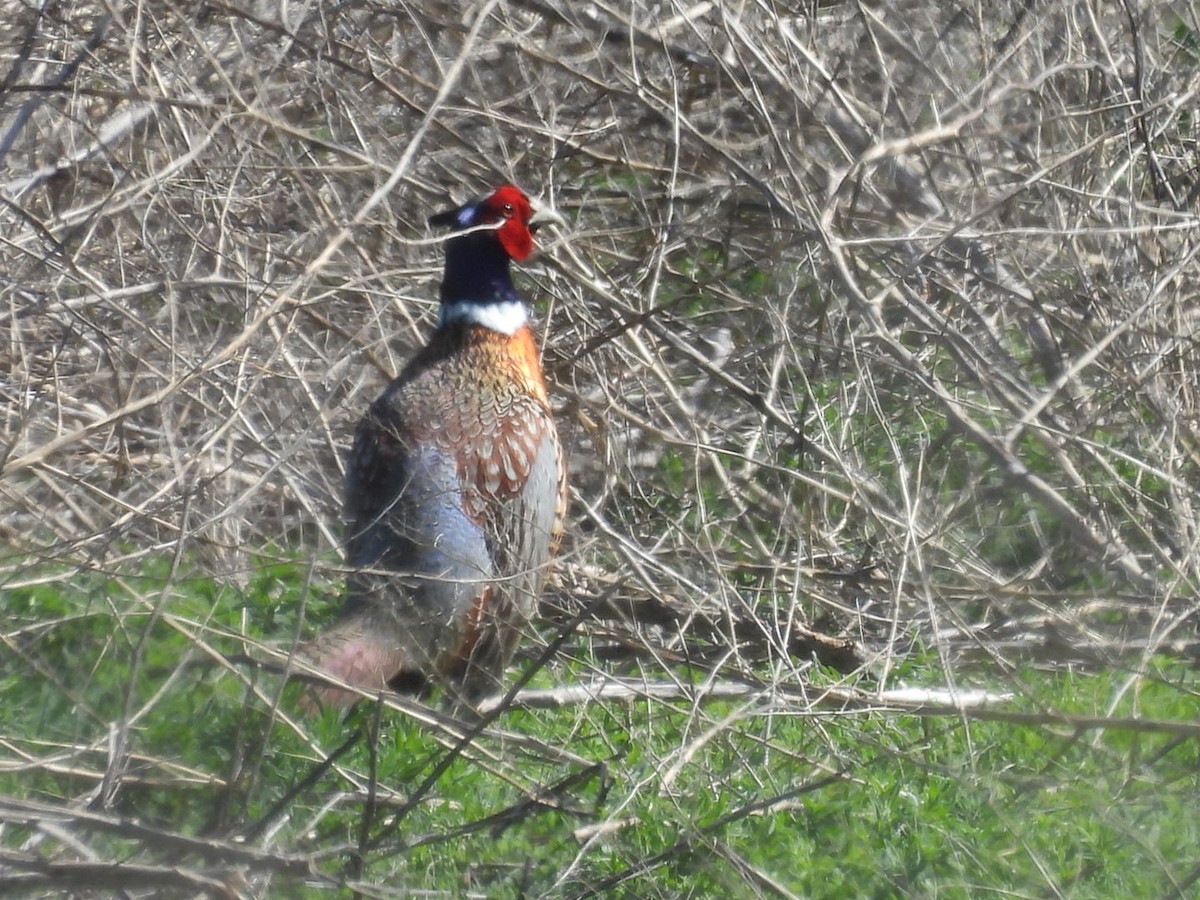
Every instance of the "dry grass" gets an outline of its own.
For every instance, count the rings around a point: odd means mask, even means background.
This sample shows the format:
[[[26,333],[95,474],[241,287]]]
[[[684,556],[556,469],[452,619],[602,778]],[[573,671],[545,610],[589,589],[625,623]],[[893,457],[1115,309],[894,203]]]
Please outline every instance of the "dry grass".
[[[726,673],[800,684],[807,660],[791,641],[797,624],[857,641],[879,685],[915,645],[936,651],[953,681],[972,663],[1012,672],[1031,662],[1128,666],[1133,684],[1156,652],[1194,654],[1200,512],[1195,114],[1200,25],[1190,4],[1017,3],[559,4],[512,0],[477,3],[223,3],[39,4],[9,0],[0,48],[0,510],[0,588],[103,573],[160,614],[160,588],[129,580],[154,559],[234,584],[277,555],[312,558],[317,587],[336,592],[341,460],[357,417],[433,323],[440,253],[423,224],[428,213],[506,179],[548,199],[573,222],[519,277],[539,307],[553,392],[574,475],[570,538],[554,591],[571,612],[600,597],[633,617],[592,623],[592,643],[670,668],[687,630],[692,654]]]

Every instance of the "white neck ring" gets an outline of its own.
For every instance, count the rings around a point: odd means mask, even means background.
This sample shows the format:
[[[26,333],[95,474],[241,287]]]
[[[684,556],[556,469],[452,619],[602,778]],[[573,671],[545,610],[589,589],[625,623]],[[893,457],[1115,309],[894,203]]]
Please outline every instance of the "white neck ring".
[[[439,327],[460,323],[479,326],[511,337],[528,323],[528,314],[524,303],[518,300],[503,300],[484,303],[465,301],[442,303],[439,323]]]

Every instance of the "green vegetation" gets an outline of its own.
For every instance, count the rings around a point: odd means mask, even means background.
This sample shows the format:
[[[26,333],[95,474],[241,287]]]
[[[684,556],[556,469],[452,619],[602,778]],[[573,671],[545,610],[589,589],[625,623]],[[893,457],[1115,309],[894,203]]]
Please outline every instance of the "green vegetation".
[[[1199,862],[1200,824],[1191,812],[1200,793],[1198,744],[1170,732],[1126,731],[1118,718],[1190,722],[1200,679],[1191,667],[1156,658],[1134,679],[1126,672],[979,671],[978,682],[1020,694],[1002,708],[1027,714],[1023,724],[849,709],[801,700],[613,701],[504,712],[429,784],[454,740],[399,713],[362,704],[345,717],[331,711],[293,726],[271,710],[295,716],[298,689],[242,666],[216,666],[206,650],[236,651],[236,635],[286,642],[308,577],[304,564],[273,564],[257,570],[244,591],[189,577],[176,579],[158,609],[97,576],[6,591],[3,603],[23,636],[0,670],[0,723],[10,764],[0,776],[0,795],[70,804],[93,794],[112,765],[109,726],[132,714],[121,780],[112,790],[110,811],[168,831],[215,841],[259,836],[269,828],[276,842],[317,860],[316,869],[333,881],[363,880],[415,889],[503,896],[602,892],[614,896],[747,895],[772,883],[799,896],[968,896],[1007,891],[1030,896],[1164,896],[1182,890]],[[559,658],[533,680],[543,688],[586,681],[592,668],[584,658]],[[935,659],[917,657],[892,674],[894,681],[935,686],[944,680]],[[1114,717],[1114,728],[1077,730],[1056,719],[1057,713]],[[809,698],[841,685],[830,673],[810,669],[805,678]],[[356,734],[360,739],[306,786],[322,759]],[[93,846],[115,856],[132,849],[119,835],[106,835]],[[164,863],[172,857],[148,847],[132,851],[139,862]],[[4,845],[15,849],[32,834],[10,828]],[[371,849],[356,863],[364,833]]]

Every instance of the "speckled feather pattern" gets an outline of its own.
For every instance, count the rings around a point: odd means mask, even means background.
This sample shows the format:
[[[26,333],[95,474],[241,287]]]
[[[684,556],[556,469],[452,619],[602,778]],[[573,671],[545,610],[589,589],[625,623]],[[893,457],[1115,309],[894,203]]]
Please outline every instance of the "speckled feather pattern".
[[[310,645],[307,655],[320,667],[363,688],[426,682],[446,676],[470,700],[496,691],[533,610],[561,532],[566,503],[565,467],[541,372],[536,341],[528,326],[509,336],[468,324],[451,324],[441,329],[372,406],[358,429],[347,470],[347,563],[358,570],[349,578],[347,599],[340,622]],[[325,703],[348,703],[355,697],[334,689],[318,693]]]

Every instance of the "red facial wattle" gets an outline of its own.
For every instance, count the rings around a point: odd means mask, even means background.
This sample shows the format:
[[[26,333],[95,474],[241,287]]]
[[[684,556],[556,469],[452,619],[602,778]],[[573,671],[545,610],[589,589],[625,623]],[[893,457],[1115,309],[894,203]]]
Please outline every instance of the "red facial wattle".
[[[533,251],[533,234],[528,224],[533,215],[532,207],[527,197],[518,189],[510,185],[498,189],[482,203],[481,220],[485,222],[503,222],[497,231],[497,238],[509,257],[515,261],[521,262],[527,259]]]

